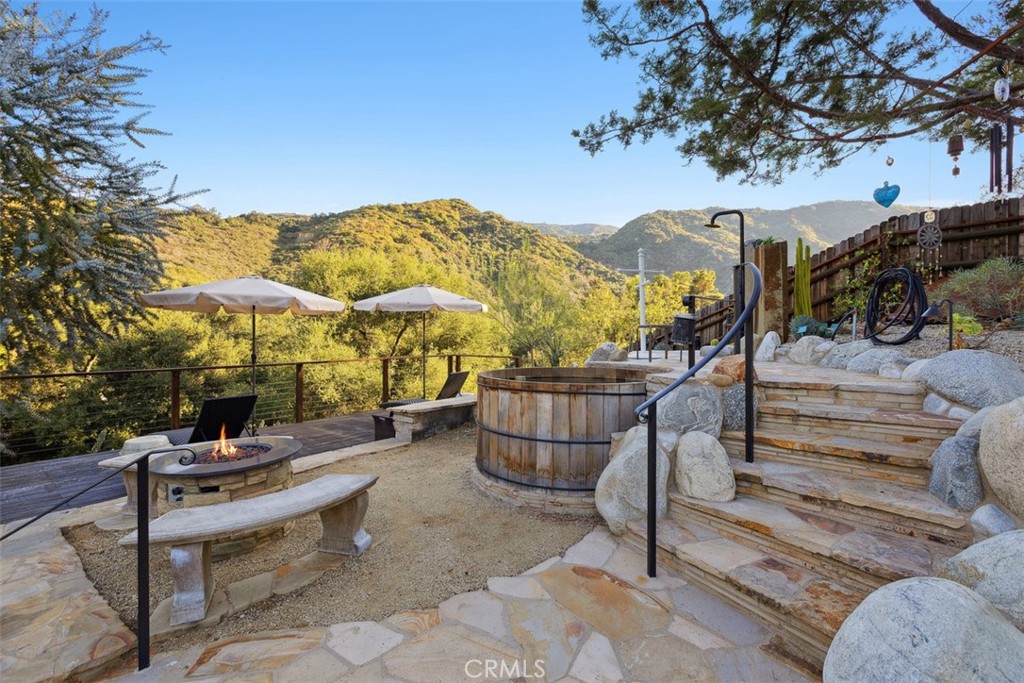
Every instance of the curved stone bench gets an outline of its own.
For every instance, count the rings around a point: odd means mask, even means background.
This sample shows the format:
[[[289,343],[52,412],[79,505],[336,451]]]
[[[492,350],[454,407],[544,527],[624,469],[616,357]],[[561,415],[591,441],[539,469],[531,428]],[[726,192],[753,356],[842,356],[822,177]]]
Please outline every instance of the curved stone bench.
[[[152,545],[171,545],[170,562],[173,580],[173,590],[170,623],[174,625],[203,620],[213,595],[214,587],[211,565],[211,546],[214,539],[282,524],[315,511],[320,513],[323,531],[318,551],[355,556],[361,554],[370,547],[372,539],[362,526],[368,503],[368,490],[379,478],[375,475],[324,475],[313,481],[279,492],[244,500],[172,511],[150,522],[149,541]],[[133,532],[119,541],[120,546],[138,544],[137,532]]]

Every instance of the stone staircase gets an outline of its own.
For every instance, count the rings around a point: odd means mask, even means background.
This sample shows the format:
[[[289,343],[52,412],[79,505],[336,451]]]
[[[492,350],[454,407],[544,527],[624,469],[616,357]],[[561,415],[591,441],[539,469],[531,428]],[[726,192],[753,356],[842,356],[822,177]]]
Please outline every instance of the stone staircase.
[[[670,484],[669,515],[658,526],[659,567],[712,591],[765,623],[778,634],[773,644],[778,653],[819,674],[831,640],[847,615],[874,589],[900,578],[933,574],[934,565],[972,542],[967,515],[945,505],[927,491],[930,455],[936,446],[958,429],[960,421],[921,412],[925,392],[919,384],[836,370],[772,363],[758,366],[759,421],[755,433],[755,464],[743,462],[743,432],[723,432],[721,441],[732,460],[738,490],[734,501],[715,503],[683,497]],[[629,525],[628,539],[642,549],[646,548],[646,527],[643,521]]]

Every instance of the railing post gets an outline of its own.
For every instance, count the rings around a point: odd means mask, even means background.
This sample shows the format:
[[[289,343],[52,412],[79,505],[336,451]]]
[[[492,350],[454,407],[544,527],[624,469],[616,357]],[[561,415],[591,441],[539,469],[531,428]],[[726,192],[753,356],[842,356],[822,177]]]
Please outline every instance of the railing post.
[[[304,421],[304,392],[303,363],[295,363],[295,422],[300,423]]]
[[[447,360],[447,371],[450,376],[453,373],[454,361],[453,357],[450,353],[446,356]]]
[[[149,459],[148,455],[137,462],[137,483],[140,499],[137,504],[137,591],[138,595],[137,614],[138,669],[142,671],[150,667],[149,560],[149,474],[148,463]]]
[[[382,380],[381,384],[382,386],[381,403],[385,402],[389,400],[389,372],[390,358],[382,358]]]
[[[177,429],[181,427],[180,385],[180,378],[181,370],[175,369],[171,371],[171,386],[170,390],[171,396],[171,411],[170,420],[172,429]]]
[[[647,475],[647,504],[648,508],[647,521],[647,575],[652,578],[656,578],[657,550],[656,529],[657,519],[657,403],[652,403],[648,409],[648,420]]]
[[[754,315],[749,315],[746,322],[744,338],[745,350],[745,462],[750,463],[754,462],[754,361]]]
[[[462,372],[462,358],[461,354],[455,354],[455,372]]]

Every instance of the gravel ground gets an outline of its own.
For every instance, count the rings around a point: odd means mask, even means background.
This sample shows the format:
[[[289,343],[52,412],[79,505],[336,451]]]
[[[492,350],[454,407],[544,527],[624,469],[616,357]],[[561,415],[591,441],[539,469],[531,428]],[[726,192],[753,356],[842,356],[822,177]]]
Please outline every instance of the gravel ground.
[[[216,627],[183,631],[167,641],[175,650],[229,636],[278,629],[323,626],[345,621],[380,620],[402,610],[430,608],[459,593],[486,588],[487,577],[517,575],[575,544],[599,522],[598,518],[574,518],[546,515],[506,505],[481,493],[468,482],[475,455],[475,427],[467,426],[406,447],[348,460],[295,476],[295,485],[328,473],[375,473],[381,477],[371,492],[365,527],[374,539],[372,548],[296,592],[276,597],[226,619]],[[126,624],[135,629],[135,549],[116,545],[123,532],[104,532],[89,524],[64,533],[77,550],[89,577]],[[270,544],[244,556],[214,564],[217,585],[223,587],[235,581],[270,570],[315,550],[320,533],[319,516],[307,515],[282,542]],[[154,550],[151,557],[151,610],[171,593],[171,577],[163,550]]]
[[[963,338],[967,348],[990,351],[1009,357],[1024,367],[1024,331],[1008,330],[974,336],[967,336]],[[948,327],[944,324],[931,324],[922,329],[921,338],[892,348],[901,350],[907,357],[920,359],[934,357],[948,350]],[[885,335],[881,338],[897,339],[906,333],[906,328],[893,328],[894,332],[890,335]],[[840,342],[850,341],[849,334],[840,334],[836,340]]]

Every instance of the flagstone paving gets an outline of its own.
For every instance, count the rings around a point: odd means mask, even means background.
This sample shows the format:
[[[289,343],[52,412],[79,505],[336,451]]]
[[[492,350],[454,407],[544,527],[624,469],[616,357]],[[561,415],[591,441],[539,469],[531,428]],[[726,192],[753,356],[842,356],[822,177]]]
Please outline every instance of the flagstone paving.
[[[808,676],[772,658],[763,649],[773,634],[704,591],[672,576],[646,578],[644,556],[613,537],[604,527],[598,527],[561,558],[553,558],[518,577],[491,577],[487,589],[454,596],[434,609],[405,611],[380,622],[349,622],[322,628],[291,630],[231,637],[206,646],[159,654],[148,671],[128,673],[115,680],[163,683],[222,680],[276,683],[387,681],[418,683],[464,681],[561,681],[565,683],[613,683],[617,681],[809,681]]]

